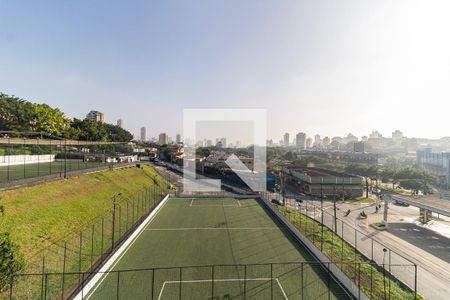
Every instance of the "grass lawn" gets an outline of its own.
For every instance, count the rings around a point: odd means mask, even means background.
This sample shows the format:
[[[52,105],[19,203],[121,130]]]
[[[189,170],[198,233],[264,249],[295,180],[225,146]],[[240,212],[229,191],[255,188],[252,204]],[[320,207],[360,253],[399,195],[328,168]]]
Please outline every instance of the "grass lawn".
[[[69,235],[92,224],[94,219],[104,214],[112,209],[111,196],[117,193],[122,193],[121,202],[134,197],[145,187],[151,186],[155,182],[167,185],[166,181],[151,167],[144,166],[140,169],[135,167],[87,174],[60,180],[52,181],[29,187],[20,188],[1,192],[0,204],[5,207],[5,214],[2,221],[2,229],[11,233],[12,238],[20,247],[23,254],[28,259],[38,254],[44,249],[63,239]]]
[[[295,242],[285,228],[279,227],[255,199],[238,200],[232,199],[170,199],[145,228],[142,233],[115,264],[109,273],[104,276],[88,297],[94,299],[179,299],[180,293],[182,299],[298,299],[348,299],[345,293],[326,272],[316,264],[300,263],[314,260],[303,246]],[[153,272],[150,268],[156,268]]]
[[[108,165],[100,162],[86,162],[69,160],[65,163],[64,161],[58,161],[42,163],[27,164],[4,166],[0,166],[0,183],[29,178],[49,175],[54,174],[64,174],[65,169],[68,172],[77,170],[93,168],[101,166]]]

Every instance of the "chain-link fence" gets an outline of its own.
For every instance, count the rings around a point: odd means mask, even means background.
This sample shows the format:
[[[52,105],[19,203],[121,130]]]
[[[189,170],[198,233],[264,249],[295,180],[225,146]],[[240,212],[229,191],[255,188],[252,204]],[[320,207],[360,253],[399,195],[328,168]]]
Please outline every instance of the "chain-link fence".
[[[417,295],[417,267],[412,261],[372,238],[372,236],[361,231],[322,209],[311,201],[299,202],[287,199],[285,203],[279,202],[281,195],[268,193],[260,193],[263,200],[271,202],[283,215],[292,224],[338,267],[371,298],[378,299],[387,292],[394,299],[415,299]],[[385,282],[383,289],[375,288],[373,282]],[[371,263],[370,267],[365,266],[360,271],[361,263]],[[387,274],[389,274],[389,280],[383,281]]]
[[[38,255],[28,260],[25,269],[20,273],[33,274],[50,274],[44,278],[41,276],[16,274],[14,282],[15,291],[13,299],[30,299],[41,298],[47,293],[55,298],[55,289],[63,296],[78,288],[85,282],[85,275],[97,269],[113,252],[144,220],[170,191],[164,182],[155,181],[152,185],[143,189],[132,198],[116,197],[111,203],[111,211],[91,221],[89,227],[82,228],[79,232],[63,238],[45,249]],[[42,295],[42,284],[47,287]],[[49,275],[60,272],[61,276]]]
[[[33,178],[49,176],[54,177],[65,177],[72,172],[88,169],[113,167],[113,165],[135,161],[137,157],[133,152],[132,148],[125,143],[117,143],[71,140],[58,138],[37,133],[0,132],[0,187],[9,183]]]
[[[187,299],[339,299],[354,299],[353,295],[346,291],[333,276],[330,270],[330,262],[321,263],[317,262],[287,262],[279,263],[193,266],[123,270],[114,270],[106,272],[68,272],[60,273],[45,272],[37,274],[22,274],[16,275],[12,278],[9,292],[10,299],[18,299],[22,298],[20,282],[35,282],[34,298],[41,299],[64,299],[68,297],[76,299]],[[376,277],[365,279],[365,269],[377,268],[375,263],[347,263],[342,264],[349,265],[356,270],[356,277],[360,278],[358,285],[366,284],[381,292],[377,295],[373,295],[372,299],[407,299],[393,293],[388,286],[389,282],[395,280],[390,273],[385,272],[380,280]],[[72,290],[64,289],[64,282],[77,281],[81,282]],[[94,283],[91,278],[96,278]]]

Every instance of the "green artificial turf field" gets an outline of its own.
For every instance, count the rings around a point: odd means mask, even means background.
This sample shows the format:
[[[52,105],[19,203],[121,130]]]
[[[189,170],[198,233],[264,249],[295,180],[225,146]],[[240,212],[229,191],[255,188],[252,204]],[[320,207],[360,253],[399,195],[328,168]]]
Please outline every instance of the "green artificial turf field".
[[[146,226],[142,232],[112,266],[110,270],[100,278],[84,299],[349,299],[347,295],[327,272],[316,263],[301,263],[313,261],[313,257],[300,245],[294,241],[285,228],[280,227],[267,213],[263,207],[254,199],[237,200],[233,199],[183,199],[171,198]]]
[[[53,162],[27,164],[4,166],[0,166],[0,183],[29,178],[49,175],[54,174],[64,174],[64,171],[68,172],[77,170],[93,168],[108,164],[97,162],[68,161],[66,163],[63,161],[55,161]]]

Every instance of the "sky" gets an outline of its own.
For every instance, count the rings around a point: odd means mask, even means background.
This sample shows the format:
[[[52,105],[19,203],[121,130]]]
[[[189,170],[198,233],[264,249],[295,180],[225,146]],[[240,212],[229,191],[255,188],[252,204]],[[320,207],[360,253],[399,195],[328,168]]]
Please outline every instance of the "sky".
[[[450,109],[450,0],[410,1],[397,1],[327,1],[323,0],[305,1],[218,0],[212,1],[87,1],[44,1],[0,0],[0,92],[60,108],[69,117],[83,118],[91,109],[105,112],[107,122],[114,123],[121,117],[125,128],[138,135],[140,126],[147,126],[147,136],[157,136],[161,131],[173,136],[182,131],[183,108],[267,108],[268,137],[278,142],[284,133],[306,132],[310,136],[319,133],[323,136],[366,135],[377,129],[386,137],[399,128],[406,136],[437,138],[450,135],[447,119]]]

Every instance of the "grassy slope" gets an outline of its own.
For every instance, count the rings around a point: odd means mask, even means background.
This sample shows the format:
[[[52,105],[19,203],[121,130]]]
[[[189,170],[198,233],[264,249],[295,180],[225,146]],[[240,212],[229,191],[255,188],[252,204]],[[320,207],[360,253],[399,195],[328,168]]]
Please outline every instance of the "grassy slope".
[[[131,168],[87,174],[63,180],[54,181],[30,187],[1,192],[1,198],[0,203],[5,206],[5,216],[2,223],[2,227],[11,232],[12,238],[20,247],[26,258],[32,256],[51,243],[62,239],[69,234],[85,226],[89,225],[94,218],[107,212],[112,207],[111,196],[121,191],[123,199],[131,198],[138,192],[152,183],[153,179],[161,180],[160,176],[150,167],[144,165],[144,169]]]

